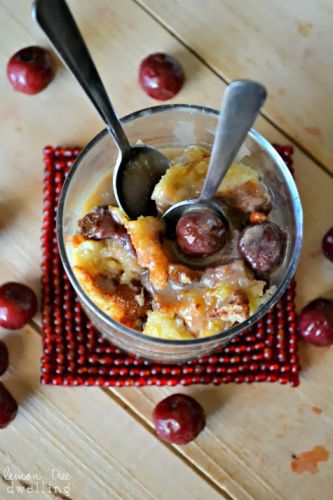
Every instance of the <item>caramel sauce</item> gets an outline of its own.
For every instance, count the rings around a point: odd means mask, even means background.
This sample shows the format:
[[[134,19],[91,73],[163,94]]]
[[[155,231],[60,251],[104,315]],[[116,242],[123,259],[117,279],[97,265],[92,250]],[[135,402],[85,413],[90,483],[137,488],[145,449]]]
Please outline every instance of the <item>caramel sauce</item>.
[[[111,204],[115,204],[115,199],[113,194],[112,183],[112,171],[99,181],[91,192],[86,201],[83,207],[83,213],[85,214],[89,212],[98,206]]]

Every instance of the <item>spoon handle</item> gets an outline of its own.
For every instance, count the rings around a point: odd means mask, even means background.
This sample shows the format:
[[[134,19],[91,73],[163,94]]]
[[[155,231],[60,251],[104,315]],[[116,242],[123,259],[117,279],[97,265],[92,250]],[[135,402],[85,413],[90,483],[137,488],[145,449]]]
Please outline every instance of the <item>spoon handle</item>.
[[[210,161],[203,188],[199,199],[208,201],[213,198],[223,178],[236,155],[255,119],[266,98],[267,93],[265,88],[261,84],[251,81],[243,80],[239,80],[231,83],[227,88],[223,96],[222,105],[217,127]]]
[[[53,0],[49,1],[41,0],[37,0],[33,3],[32,10],[32,17],[36,20],[50,41],[56,51],[83,89],[101,116],[106,126],[113,136],[121,151],[125,153],[130,147],[128,140],[112,106],[100,77],[77,25],[65,1],[63,0]]]

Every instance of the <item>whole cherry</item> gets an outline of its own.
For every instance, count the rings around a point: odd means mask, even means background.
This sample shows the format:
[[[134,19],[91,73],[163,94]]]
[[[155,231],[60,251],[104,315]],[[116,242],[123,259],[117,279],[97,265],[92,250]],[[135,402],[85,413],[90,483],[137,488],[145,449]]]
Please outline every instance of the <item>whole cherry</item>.
[[[139,80],[142,87],[148,95],[158,100],[166,100],[175,96],[181,88],[184,82],[184,73],[181,65],[174,57],[161,53],[154,53],[145,58],[141,63],[139,69]]]
[[[17,403],[11,394],[0,381],[0,428],[6,427],[15,417],[17,413],[18,407]]]
[[[205,426],[205,416],[204,411],[200,404],[190,396],[182,394],[174,394],[159,402],[155,408],[153,414],[153,420],[157,435],[162,440],[176,444],[185,444],[195,439]]]
[[[22,328],[35,314],[37,310],[37,297],[33,290],[26,285],[14,282],[9,282],[4,284],[0,288],[0,326],[9,329],[13,329],[13,330]]]
[[[7,75],[14,89],[25,94],[37,94],[47,87],[54,76],[54,63],[51,54],[47,50],[37,46],[29,46],[18,51],[10,58],[7,64]]]
[[[5,343],[1,341],[0,342],[0,375],[4,374],[8,367],[9,361],[9,356],[7,347]]]
[[[210,255],[218,251],[225,245],[227,237],[227,229],[219,216],[210,210],[202,211],[195,210],[188,212],[181,216],[176,227],[176,236],[178,244],[182,251],[188,255],[199,257]]]
[[[323,238],[322,241],[322,249],[324,254],[327,258],[328,259],[333,262],[333,227],[331,227],[326,233]]]
[[[299,316],[298,325],[299,335],[307,342],[317,346],[327,346],[333,344],[333,301],[322,298],[318,298],[304,307]]]

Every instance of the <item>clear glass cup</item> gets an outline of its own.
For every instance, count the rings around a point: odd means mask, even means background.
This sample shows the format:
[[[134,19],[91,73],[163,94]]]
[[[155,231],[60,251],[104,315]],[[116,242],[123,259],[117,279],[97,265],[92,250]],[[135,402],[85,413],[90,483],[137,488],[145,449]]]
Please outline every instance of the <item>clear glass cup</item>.
[[[280,298],[294,274],[299,258],[302,241],[303,218],[300,198],[294,181],[285,163],[269,142],[254,130],[250,131],[245,143],[251,154],[241,162],[257,169],[269,190],[272,197],[273,207],[270,218],[282,227],[287,234],[286,254],[283,263],[271,277],[272,284],[276,286],[276,290],[269,300],[264,304],[246,321],[214,336],[189,340],[167,340],[150,337],[129,328],[115,321],[100,310],[85,293],[76,278],[71,266],[70,245],[66,244],[70,237],[77,232],[77,220],[82,216],[84,203],[94,187],[109,173],[115,163],[119,151],[109,132],[103,130],[88,144],[78,157],[67,178],[61,193],[57,219],[57,230],[60,253],[65,269],[86,313],[98,330],[114,344],[132,354],[160,362],[180,363],[195,357],[205,355],[226,344],[235,336],[240,334],[263,316]],[[204,107],[192,105],[163,105],[135,112],[125,117],[121,120],[130,142],[134,144],[139,140],[157,148],[183,148],[194,144],[208,147],[212,146],[219,111]],[[111,185],[106,202],[115,202]]]

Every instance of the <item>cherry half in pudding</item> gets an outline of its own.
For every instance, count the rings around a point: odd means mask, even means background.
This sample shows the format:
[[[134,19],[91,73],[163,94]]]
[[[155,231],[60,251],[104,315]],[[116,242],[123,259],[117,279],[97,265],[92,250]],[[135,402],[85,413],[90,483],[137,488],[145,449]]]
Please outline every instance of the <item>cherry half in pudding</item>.
[[[205,426],[205,416],[204,411],[200,404],[190,396],[182,394],[174,394],[159,402],[155,408],[153,414],[153,420],[158,437],[162,440],[172,443],[180,445],[186,444],[195,439]]]
[[[98,241],[101,240],[105,240],[111,238],[118,241],[124,249],[135,255],[135,251],[128,233],[124,226],[115,220],[108,208],[108,206],[99,206],[87,214],[77,222],[82,235],[86,238]]]
[[[149,96],[159,100],[166,100],[175,96],[180,90],[184,82],[184,75],[183,68],[177,60],[171,56],[161,53],[156,53],[148,56],[141,62],[139,70],[139,80],[142,87]]]
[[[262,223],[246,227],[240,236],[238,246],[240,253],[250,267],[259,274],[265,274],[273,272],[282,262],[285,251],[285,236],[282,230],[274,222],[264,222]]]
[[[47,50],[37,46],[29,46],[18,51],[10,58],[7,64],[7,76],[12,85],[15,90],[27,94],[37,94],[47,87],[54,77],[54,63],[51,54]]]

